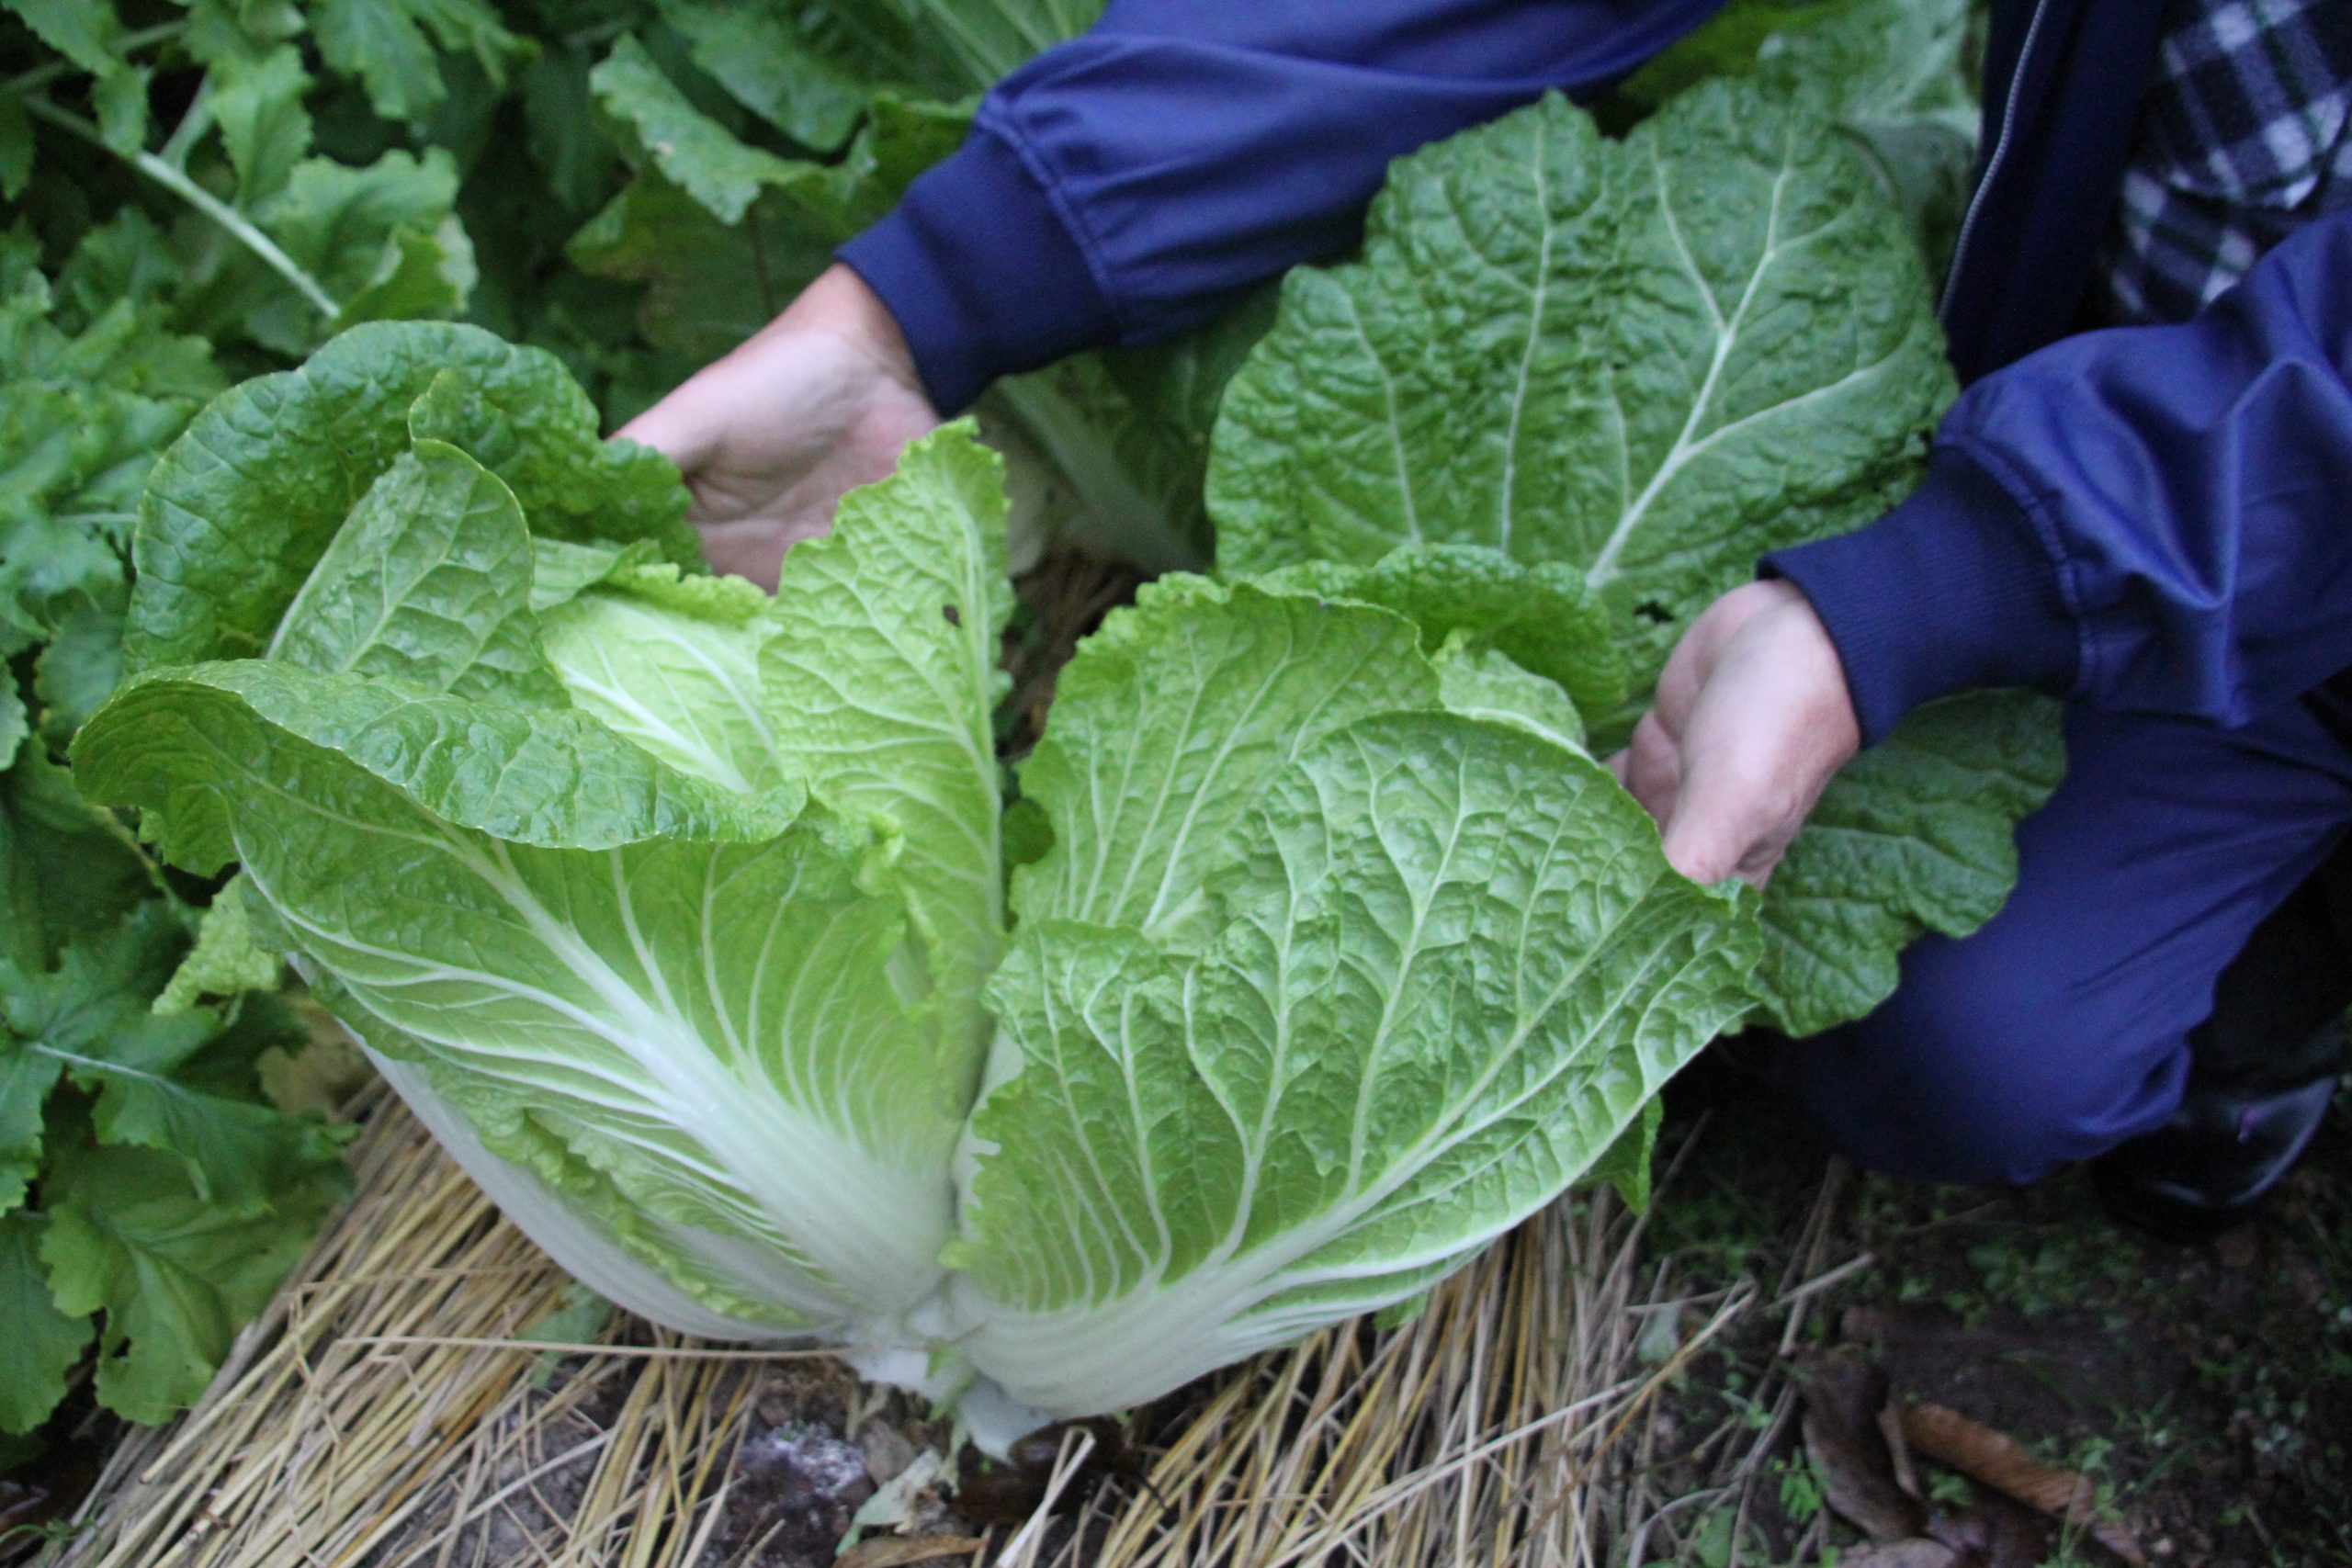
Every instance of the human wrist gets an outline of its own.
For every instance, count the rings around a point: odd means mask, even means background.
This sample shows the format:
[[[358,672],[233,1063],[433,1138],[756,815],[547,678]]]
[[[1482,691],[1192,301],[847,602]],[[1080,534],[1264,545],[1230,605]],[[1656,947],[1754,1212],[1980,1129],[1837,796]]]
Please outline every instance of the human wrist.
[[[999,377],[1037,368],[1081,350],[1118,340],[1122,326],[1104,285],[1037,166],[1021,150],[1015,131],[983,110],[963,147],[917,178],[890,214],[836,252],[896,313],[927,397],[943,415],[963,412]]]
[[[1868,527],[1769,554],[1760,570],[1798,584],[1815,605],[1837,649],[1870,745],[1876,744],[1913,708],[1954,692],[1979,687],[2026,686],[2064,695],[2078,682],[2081,643],[2059,565],[2024,506],[1983,462],[1955,446],[1938,446],[1926,479],[1912,496]]]
[[[1785,579],[1767,579],[1740,589],[1766,602],[1759,615],[1770,619],[1775,662],[1788,671],[1797,685],[1802,720],[1814,741],[1815,752],[1831,771],[1859,752],[1862,739],[1861,720],[1845,666],[1836,642],[1814,604],[1798,583]]]
[[[906,334],[891,308],[853,268],[836,261],[806,288],[778,321],[777,326],[827,331],[856,351],[887,378],[922,396],[923,389]]]

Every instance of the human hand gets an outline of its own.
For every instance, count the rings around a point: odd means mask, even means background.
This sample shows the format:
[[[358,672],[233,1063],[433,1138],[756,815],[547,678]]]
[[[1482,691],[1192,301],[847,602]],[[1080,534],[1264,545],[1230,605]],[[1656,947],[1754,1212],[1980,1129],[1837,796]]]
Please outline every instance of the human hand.
[[[693,376],[618,434],[662,451],[680,466],[693,496],[691,513],[712,567],[775,589],[784,552],[792,543],[826,533],[843,492],[890,474],[905,444],[941,423],[923,391],[904,338],[889,310],[854,272],[837,264],[820,276],[773,322],[731,353]]]
[[[1667,857],[1685,875],[1705,884],[1735,875],[1760,886],[1776,866],[1833,774],[1860,750],[1859,723],[1839,658],[1822,623],[1800,590],[1784,581],[1744,584],[1719,598],[1685,632],[1660,674],[1652,709],[1639,721],[1627,749],[1611,760],[1611,770],[1662,826]]]

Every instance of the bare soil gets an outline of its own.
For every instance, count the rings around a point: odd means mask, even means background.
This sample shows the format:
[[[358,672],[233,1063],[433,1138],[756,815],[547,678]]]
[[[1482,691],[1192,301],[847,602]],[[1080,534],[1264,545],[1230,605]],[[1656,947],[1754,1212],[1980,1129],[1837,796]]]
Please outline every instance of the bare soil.
[[[2079,1473],[2155,1562],[2267,1568],[2352,1562],[2352,1102],[2342,1101],[2316,1147],[2254,1222],[2209,1245],[2185,1247],[2150,1239],[2111,1224],[2078,1172],[2025,1190],[1923,1189],[1869,1176],[1843,1180],[1814,1243],[1812,1278],[1867,1258],[1819,1295],[1791,1355],[1772,1339],[1780,1320],[1759,1321],[1701,1360],[1666,1404],[1661,1425],[1688,1438],[1666,1451],[1664,1490],[1721,1485],[1728,1443],[1704,1444],[1729,1419],[1742,1432],[1775,1421],[1758,1483],[1737,1489],[1747,1515],[1726,1527],[1702,1519],[1645,1554],[1647,1562],[1815,1563],[1833,1547],[1851,1555],[1867,1538],[1823,1503],[1821,1478],[1804,1454],[1793,1407],[1773,1393],[1804,1382],[1805,1358],[1850,1344],[1883,1372],[1893,1402],[1943,1404],[2023,1444],[2036,1458]],[[1786,1275],[1830,1166],[1783,1111],[1752,1094],[1723,1096],[1710,1111],[1670,1114],[1664,1152],[1689,1154],[1653,1220],[1652,1248],[1680,1257],[1692,1290],[1745,1273],[1769,1283]],[[1978,1549],[1973,1560],[1991,1565],[2117,1562],[2094,1541],[2038,1518],[2031,1542]],[[1921,1463],[1921,1488],[1931,1507],[1962,1514],[1984,1494],[1961,1476]]]

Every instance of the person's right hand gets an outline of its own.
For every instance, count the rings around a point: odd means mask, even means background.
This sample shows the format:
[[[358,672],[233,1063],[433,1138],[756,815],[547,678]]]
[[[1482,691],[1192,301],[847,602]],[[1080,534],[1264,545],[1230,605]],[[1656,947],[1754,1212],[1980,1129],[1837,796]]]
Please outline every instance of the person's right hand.
[[[694,497],[691,513],[712,567],[775,589],[783,555],[792,543],[826,533],[843,492],[888,475],[906,444],[941,423],[922,388],[905,340],[888,309],[854,272],[837,263],[808,286],[777,319],[731,353],[695,375],[617,434],[668,455],[682,469]]]

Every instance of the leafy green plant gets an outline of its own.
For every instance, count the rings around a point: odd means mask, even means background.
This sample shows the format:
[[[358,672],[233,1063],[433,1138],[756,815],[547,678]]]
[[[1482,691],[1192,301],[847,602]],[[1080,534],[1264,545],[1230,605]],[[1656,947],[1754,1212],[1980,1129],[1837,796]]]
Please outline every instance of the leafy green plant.
[[[0,960],[0,1293],[10,1326],[10,1353],[0,1364],[0,1431],[27,1433],[47,1419],[96,1337],[96,1395],[108,1408],[136,1420],[162,1420],[201,1393],[238,1327],[265,1303],[323,1214],[348,1189],[335,1138],[322,1123],[277,1111],[261,1089],[264,1055],[300,1047],[307,1032],[270,996],[159,1014],[151,1008],[188,943],[180,918],[164,900],[147,900],[103,936],[64,948],[49,970]]]
[[[1008,612],[1000,465],[959,428],[918,444],[892,479],[848,500],[831,538],[793,551],[778,598],[664,561],[684,492],[650,455],[595,442],[588,405],[547,359],[458,328],[360,328],[291,373],[226,393],[158,466],[141,519],[131,651],[141,671],[81,733],[73,755],[85,789],[130,807],[171,861],[204,874],[241,863],[237,896],[262,941],[288,953],[458,1156],[555,1255],[614,1300],[696,1332],[864,1345],[872,1370],[951,1395],[984,1432],[1138,1403],[1240,1355],[1419,1292],[1645,1127],[1662,1081],[1744,1006],[1760,941],[1750,896],[1676,877],[1642,811],[1579,746],[1560,689],[1365,604],[1172,576],[1107,622],[1063,672],[1046,735],[1021,768],[1014,831],[990,739],[997,644]]]
[[[61,189],[91,177],[130,179],[196,220],[177,238],[158,228],[124,236],[124,246],[196,277],[179,300],[184,325],[216,342],[242,341],[279,355],[299,355],[345,325],[369,319],[453,313],[463,307],[475,274],[471,243],[453,215],[459,174],[448,150],[387,148],[369,158],[338,158],[317,151],[318,130],[304,100],[315,79],[293,40],[305,20],[289,6],[197,6],[186,17],[127,28],[109,0],[12,0],[7,10],[55,55],[0,88],[0,192],[64,214],[73,209]],[[391,118],[421,113],[441,102],[441,77],[415,16],[382,0],[339,0],[316,7],[316,46],[330,68],[364,81],[379,111]],[[428,26],[443,48],[463,48],[495,82],[524,47],[481,0],[457,0],[427,13]],[[170,62],[180,116],[166,130],[154,124],[156,74]]]
[[[910,0],[764,10],[703,0],[316,0],[312,5],[6,0],[0,186],[23,214],[0,251],[13,364],[1,512],[1,864],[22,945],[0,970],[0,1127],[19,1139],[31,1202],[5,1215],[6,1290],[36,1325],[5,1418],[37,1421],[98,1334],[98,1396],[143,1419],[188,1398],[336,1190],[331,1143],[258,1091],[283,1014],[250,996],[288,954],[444,1141],[557,1258],[623,1304],[695,1332],[867,1346],[871,1370],[954,1398],[987,1431],[1136,1402],[1223,1361],[1363,1310],[1396,1313],[1502,1229],[1578,1179],[1644,1190],[1657,1086],[1712,1033],[1755,1010],[1799,1030],[1857,1014],[1883,994],[1905,940],[1985,919],[2014,874],[2007,832],[2056,776],[2043,714],[2004,697],[1935,709],[1839,784],[1766,903],[1682,883],[1591,751],[1620,729],[1679,626],[1764,546],[1859,523],[1906,487],[1945,386],[1917,244],[1935,209],[1887,148],[1952,130],[1948,28],[1878,53],[1776,23],[1707,66],[1756,79],[1677,95],[1622,143],[1552,103],[1402,162],[1353,266],[1306,274],[1181,344],[1082,358],[1002,387],[981,411],[1004,445],[1067,478],[1087,533],[1159,568],[1204,563],[1214,511],[1223,581],[1172,576],[1109,622],[1064,674],[1047,732],[1009,788],[991,749],[1008,527],[996,459],[951,430],[788,560],[780,600],[702,575],[673,471],[597,431],[756,326],[961,134],[980,88],[1093,16],[1092,1]],[[187,917],[114,818],[80,806],[55,759],[71,741],[79,780],[200,876],[237,867],[187,959]],[[493,330],[388,324],[460,313]]]
[[[119,824],[79,797],[55,757],[117,682],[130,586],[124,557],[145,479],[158,451],[224,383],[207,342],[172,330],[185,272],[164,262],[156,226],[135,209],[87,230],[51,276],[23,230],[0,237],[0,1314],[9,1325],[9,1351],[0,1358],[0,1433],[36,1430],[85,1374],[100,1404],[133,1419],[160,1420],[200,1393],[236,1330],[265,1301],[342,1189],[344,1173],[327,1129],[277,1110],[262,1089],[264,1062],[307,1037],[276,1001],[236,994],[251,982],[192,968],[176,991],[166,985],[189,945],[192,919]]]
[[[7,1215],[9,1289],[28,1335],[1,1371],[7,1430],[39,1423],[106,1335],[95,1390],[110,1409],[152,1420],[195,1395],[233,1331],[298,1251],[338,1180],[318,1128],[287,1117],[279,1134],[321,1159],[286,1165],[280,1202],[256,1209],[251,1187],[165,1179],[178,1149],[137,1145],[118,1154],[104,1110],[136,1073],[229,1119],[265,1112],[255,1073],[275,1048],[299,1039],[275,1004],[239,992],[277,984],[277,958],[237,942],[237,899],[213,908],[203,951],[166,984],[196,914],[113,820],[81,802],[60,761],[77,728],[120,678],[132,531],[151,466],[197,410],[236,377],[290,365],[355,321],[466,314],[556,349],[623,414],[733,341],[666,338],[658,288],[571,265],[563,244],[603,209],[659,202],[664,181],[640,136],[650,113],[714,113],[760,148],[730,155],[763,169],[792,162],[808,194],[807,243],[763,258],[738,336],[821,265],[826,249],[959,135],[966,110],[925,106],[963,96],[1089,16],[966,6],[892,21],[866,6],[787,19],[695,0],[579,5],[396,0],[6,0],[0,18],[0,344],[10,369],[0,400],[0,1061],[8,1065],[0,1113],[25,1179]],[[219,1224],[220,1247],[117,1252],[101,1280],[74,1170],[132,1171],[191,1236]],[[241,572],[274,592],[269,556],[286,538],[248,522],[220,579],[192,581],[234,623]],[[666,468],[656,475],[669,554],[695,559]],[[761,235],[707,218],[680,242],[757,249]],[[299,457],[328,484],[348,456],[329,441]],[[96,978],[115,988],[102,1011],[59,998]],[[448,409],[445,434],[462,437],[482,410]],[[627,468],[589,470],[588,483],[628,486]],[[540,503],[534,523],[560,535],[560,517]],[[185,474],[153,503],[190,499]],[[174,1021],[141,1022],[162,998]]]
[[[1759,552],[1869,523],[1916,484],[1931,425],[1952,393],[1920,250],[1871,166],[1806,96],[1757,82],[1711,82],[1679,95],[1619,141],[1601,137],[1589,116],[1555,98],[1400,160],[1370,216],[1361,260],[1289,276],[1275,322],[1226,389],[1207,480],[1221,571],[1391,604],[1438,631],[1467,630],[1571,687],[1606,743],[1621,738],[1631,715],[1680,631],[1716,595],[1748,577]],[[1996,912],[2017,874],[2012,826],[2048,795],[2063,768],[2054,702],[2029,694],[1973,694],[1924,709],[1836,779],[1767,891],[1763,1016],[1790,1033],[1808,1033],[1866,1012],[1894,988],[1899,950],[1926,929],[1964,934]],[[1430,594],[1434,580],[1477,585],[1476,594]],[[1545,646],[1534,633],[1598,625]]]

